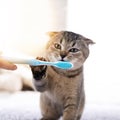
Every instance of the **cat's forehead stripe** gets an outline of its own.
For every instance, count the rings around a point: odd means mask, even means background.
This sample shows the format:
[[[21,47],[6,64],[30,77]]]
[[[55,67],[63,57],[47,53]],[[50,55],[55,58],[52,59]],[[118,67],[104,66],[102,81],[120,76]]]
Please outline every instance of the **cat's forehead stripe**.
[[[60,42],[62,45],[63,39],[63,38],[61,38]]]
[[[64,38],[69,42],[74,41],[72,40],[77,40],[79,37],[79,35],[72,32],[64,32]]]
[[[73,42],[72,47],[75,46],[76,42]]]

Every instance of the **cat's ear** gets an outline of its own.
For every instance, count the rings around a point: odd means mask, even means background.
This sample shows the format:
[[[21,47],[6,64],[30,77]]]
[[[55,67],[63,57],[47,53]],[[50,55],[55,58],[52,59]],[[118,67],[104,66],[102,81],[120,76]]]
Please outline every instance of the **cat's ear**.
[[[92,45],[96,43],[91,40],[92,39],[85,38],[84,41],[85,41],[87,45]]]
[[[53,31],[51,32],[47,32],[47,35],[50,37],[56,36],[55,35],[59,32]]]

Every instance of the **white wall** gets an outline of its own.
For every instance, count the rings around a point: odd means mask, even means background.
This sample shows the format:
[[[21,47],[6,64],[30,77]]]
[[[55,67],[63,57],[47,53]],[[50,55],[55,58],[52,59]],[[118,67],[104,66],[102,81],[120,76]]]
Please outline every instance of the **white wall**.
[[[96,102],[111,103],[120,103],[120,97],[119,93],[120,89],[120,53],[119,55],[120,47],[120,1],[118,0],[80,0],[72,1],[74,0],[69,0],[68,7],[68,12],[69,10],[68,16],[68,20],[67,29],[70,30],[77,32],[86,36],[90,38],[97,43],[89,48],[92,50],[89,58],[85,64],[85,83],[87,100],[93,102],[98,101]]]
[[[16,50],[25,54],[34,55],[38,55],[42,48],[46,39],[44,35],[44,33],[50,30],[56,30],[63,29],[65,28],[66,10],[66,0],[57,1],[55,0],[50,1],[48,0],[0,0],[0,50],[8,50],[13,49],[15,53]]]

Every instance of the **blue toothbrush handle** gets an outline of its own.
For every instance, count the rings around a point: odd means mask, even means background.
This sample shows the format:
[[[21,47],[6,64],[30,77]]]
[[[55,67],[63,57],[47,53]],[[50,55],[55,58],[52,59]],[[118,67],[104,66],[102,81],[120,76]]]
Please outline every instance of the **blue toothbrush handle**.
[[[23,59],[19,58],[14,58],[8,57],[4,57],[5,59],[16,64],[28,64],[32,66],[46,65],[50,66],[54,66],[58,68],[65,69],[69,69],[73,67],[73,65],[69,62],[65,62],[61,61],[53,62],[42,61],[35,59],[25,59],[21,58]]]
[[[44,65],[49,65],[49,66],[54,64],[52,62],[42,61],[35,59],[30,59],[32,60],[28,60],[27,63],[27,64],[35,66]]]
[[[72,63],[68,62],[59,61],[55,62],[50,62],[37,60],[32,60],[28,61],[30,65],[31,65],[35,66],[42,65],[54,66],[61,69],[69,69],[73,67]]]

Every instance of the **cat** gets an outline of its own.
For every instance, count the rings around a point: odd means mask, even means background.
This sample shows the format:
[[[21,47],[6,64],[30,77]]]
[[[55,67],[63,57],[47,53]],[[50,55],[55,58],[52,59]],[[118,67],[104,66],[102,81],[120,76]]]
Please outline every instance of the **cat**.
[[[68,61],[72,63],[73,64],[73,68],[66,70],[50,66],[30,66],[33,76],[33,82],[34,86],[37,91],[41,92],[40,102],[40,106],[42,114],[43,117],[39,120],[57,120],[62,116],[63,116],[62,120],[79,120],[81,117],[84,109],[85,101],[84,83],[83,72],[83,65],[86,59],[88,58],[89,54],[89,45],[94,43],[93,41],[79,34],[69,31],[57,31],[55,32],[48,32],[50,39],[47,44],[46,46],[45,55],[44,57],[37,57],[36,59],[40,60],[49,61]]]

